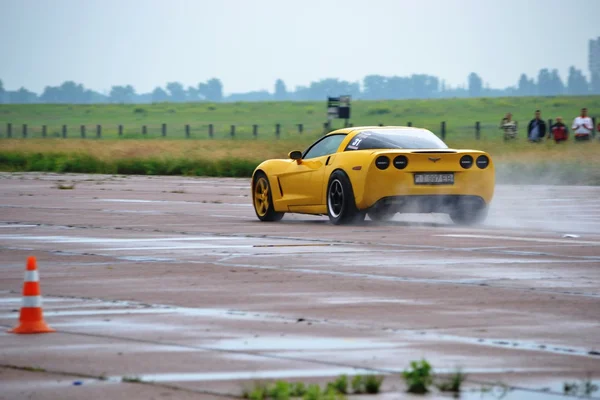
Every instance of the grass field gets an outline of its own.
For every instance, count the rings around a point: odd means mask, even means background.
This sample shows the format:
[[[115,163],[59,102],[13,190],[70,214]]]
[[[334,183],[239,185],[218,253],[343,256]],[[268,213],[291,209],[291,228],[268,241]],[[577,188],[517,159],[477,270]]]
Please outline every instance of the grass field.
[[[262,103],[167,103],[144,105],[0,105],[0,170],[142,174],[228,176],[248,176],[263,159],[286,157],[289,151],[303,149],[323,134],[325,102],[266,102]],[[563,116],[569,123],[583,105],[589,108],[591,115],[600,114],[600,96],[583,97],[447,99],[388,101],[357,101],[353,103],[353,125],[405,125],[411,121],[412,125],[428,128],[439,135],[440,121],[447,121],[446,141],[450,147],[482,149],[489,152],[495,160],[499,182],[529,183],[600,184],[600,143],[567,143],[558,147],[552,142],[532,144],[526,142],[524,129],[535,109],[541,109],[545,119]],[[518,140],[504,144],[498,123],[506,111],[511,111],[521,127]],[[208,124],[215,124],[214,140],[183,140],[185,124],[191,125],[191,138],[208,139]],[[474,140],[474,121],[482,122],[481,140]],[[102,125],[102,140],[93,140],[97,123]],[[281,140],[274,140],[275,124],[281,124]],[[60,139],[62,125],[68,125],[68,140]],[[124,125],[124,141],[117,137],[118,124]],[[80,125],[86,125],[87,139],[80,139]],[[12,139],[7,139],[7,123],[13,124]],[[252,124],[259,125],[258,138],[253,139]],[[167,138],[161,138],[161,126],[167,123]],[[47,138],[41,139],[41,125],[47,125]],[[229,125],[236,125],[235,141],[230,136]],[[22,124],[27,124],[27,139],[22,139]],[[140,134],[142,125],[147,126],[148,132],[145,138]],[[296,126],[303,123],[304,131],[299,133]],[[337,120],[333,128],[342,126]]]
[[[197,140],[189,141],[169,139],[159,140],[126,140],[108,139],[99,141],[75,139],[70,140],[54,139],[2,139],[0,149],[0,171],[36,171],[126,174],[222,176],[249,177],[254,169],[261,161],[271,158],[285,158],[289,150],[303,150],[314,138],[304,138],[275,141],[261,140]],[[451,147],[480,149],[490,152],[496,165],[498,181],[506,183],[543,183],[600,185],[600,142],[555,144],[551,141],[535,144],[519,141],[505,143],[497,139],[456,139],[447,141]]]
[[[252,138],[252,124],[258,124],[258,138],[275,139],[275,124],[281,124],[281,139],[300,138],[307,135],[311,138],[323,133],[325,118],[325,101],[315,102],[195,103],[167,103],[132,105],[105,104],[101,105],[60,105],[44,104],[22,105],[0,105],[0,137],[7,137],[7,123],[12,124],[12,137],[22,137],[22,124],[27,124],[27,137],[41,137],[42,125],[47,125],[47,136],[58,137],[62,134],[62,126],[67,125],[69,138],[79,138],[81,125],[86,126],[86,138],[95,138],[97,125],[102,125],[102,136],[108,138],[117,137],[118,125],[123,125],[124,138],[141,138],[142,126],[147,126],[147,136],[151,138],[160,137],[162,123],[167,124],[167,138],[185,138],[185,124],[190,124],[191,138],[202,139],[208,138],[208,125],[214,124],[214,138],[230,138],[230,125],[236,125],[235,137],[239,139]],[[587,107],[592,115],[600,116],[600,96],[579,97],[528,97],[375,101],[353,101],[351,122],[354,126],[365,125],[406,125],[409,121],[415,126],[428,128],[439,135],[441,121],[447,121],[447,140],[473,138],[475,121],[481,121],[482,137],[490,139],[501,135],[498,125],[505,113],[510,111],[519,123],[521,135],[536,109],[541,109],[545,119],[563,116],[568,123],[577,115],[581,107]],[[332,127],[341,127],[344,121],[336,120]],[[299,133],[297,124],[303,124],[303,133]]]

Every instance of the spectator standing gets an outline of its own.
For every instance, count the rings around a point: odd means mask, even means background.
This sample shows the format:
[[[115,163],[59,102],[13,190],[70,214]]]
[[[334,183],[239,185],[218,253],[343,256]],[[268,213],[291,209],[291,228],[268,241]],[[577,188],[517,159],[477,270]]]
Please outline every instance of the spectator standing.
[[[528,125],[528,140],[531,142],[540,142],[541,139],[546,136],[546,131],[547,129],[546,124],[541,118],[541,114],[540,110],[536,110],[534,119],[531,120]]]
[[[568,128],[563,122],[561,117],[556,117],[556,122],[550,128],[550,134],[547,139],[554,139],[555,143],[559,143],[568,139],[568,135],[569,133]]]
[[[505,117],[502,120],[500,125],[500,129],[503,129],[504,133],[504,139],[505,141],[516,138],[517,130],[517,122],[512,120],[512,115],[511,113],[507,113]]]
[[[572,128],[574,131],[575,141],[585,141],[589,140],[593,129],[592,120],[587,114],[587,108],[582,108],[580,116],[576,117],[573,122]]]

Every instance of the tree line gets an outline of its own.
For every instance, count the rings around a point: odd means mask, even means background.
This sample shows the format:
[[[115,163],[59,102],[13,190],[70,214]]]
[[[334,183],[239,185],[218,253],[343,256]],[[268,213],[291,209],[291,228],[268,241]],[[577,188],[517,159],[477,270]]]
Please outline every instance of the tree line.
[[[185,102],[286,101],[298,101],[321,100],[328,96],[350,95],[355,99],[377,100],[392,99],[407,99],[520,96],[548,96],[600,94],[600,77],[594,75],[589,83],[580,69],[570,67],[567,79],[563,81],[557,70],[541,69],[536,78],[522,74],[515,85],[502,89],[490,88],[477,73],[470,73],[467,78],[467,85],[455,87],[451,87],[437,77],[423,74],[414,74],[410,76],[393,76],[371,75],[365,76],[362,83],[330,78],[312,82],[307,86],[298,86],[289,91],[283,79],[276,80],[273,93],[266,90],[224,95],[222,81],[216,78],[185,88],[180,82],[169,82],[163,87],[157,87],[150,93],[137,93],[133,85],[113,86],[108,94],[99,93],[73,81],[67,81],[58,86],[46,86],[42,94],[37,94],[23,87],[15,91],[5,90],[0,79],[0,103],[80,103],[84,104],[97,103],[138,103]]]

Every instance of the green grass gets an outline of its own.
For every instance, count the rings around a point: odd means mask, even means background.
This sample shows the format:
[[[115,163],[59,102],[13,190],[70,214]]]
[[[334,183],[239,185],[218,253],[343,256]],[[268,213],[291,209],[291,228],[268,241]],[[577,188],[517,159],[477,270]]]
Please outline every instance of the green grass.
[[[433,382],[433,373],[431,365],[425,360],[419,361],[411,361],[409,369],[403,371],[402,376],[407,386],[407,392],[417,394],[424,394],[428,393]]]
[[[37,171],[63,173],[85,173],[241,177],[249,177],[257,165],[265,159],[276,158],[286,158],[289,151],[303,149],[317,137],[303,137],[305,138],[276,141],[260,140],[196,140],[192,141],[174,140],[128,140],[108,139],[100,141],[49,139],[0,139],[0,171]],[[556,145],[550,141],[538,144],[532,144],[522,141],[505,143],[500,138],[478,140],[448,140],[450,147],[480,149],[490,152],[496,167],[497,183],[581,184],[600,185],[600,141],[596,140],[589,143],[567,143]]]
[[[61,137],[63,124],[68,126],[67,137],[81,137],[80,127],[85,124],[86,138],[90,140],[96,137],[96,126],[101,124],[103,138],[117,137],[118,125],[123,125],[123,138],[141,138],[142,126],[147,126],[147,138],[161,137],[161,127],[163,123],[167,124],[167,138],[185,138],[185,125],[189,124],[192,138],[208,138],[208,124],[214,124],[214,138],[230,138],[230,125],[236,125],[236,138],[252,139],[252,124],[258,124],[258,138],[275,139],[275,124],[281,124],[281,138],[285,139],[322,134],[325,120],[325,101],[317,102],[250,102],[228,103],[186,103],[71,105],[45,104],[19,105],[0,105],[0,137],[6,137],[6,123],[12,123],[12,137],[22,137],[22,124],[27,124],[27,137],[41,137],[43,125],[47,125],[47,137]],[[526,97],[366,101],[353,101],[351,122],[354,126],[383,124],[388,125],[405,125],[410,121],[414,126],[425,127],[439,134],[441,120],[447,122],[447,139],[474,138],[474,123],[480,120],[483,138],[499,137],[501,133],[497,126],[506,112],[512,112],[515,120],[519,122],[520,135],[536,109],[541,109],[543,118],[547,119],[562,116],[568,124],[578,114],[581,107],[587,107],[592,115],[600,116],[600,96]],[[335,120],[333,128],[342,127],[342,120]],[[304,127],[304,132],[299,134],[297,126],[300,122]]]

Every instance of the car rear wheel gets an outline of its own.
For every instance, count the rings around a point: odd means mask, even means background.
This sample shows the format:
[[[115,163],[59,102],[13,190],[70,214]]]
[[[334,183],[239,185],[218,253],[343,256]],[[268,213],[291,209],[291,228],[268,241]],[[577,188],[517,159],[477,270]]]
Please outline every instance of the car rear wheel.
[[[257,217],[262,221],[278,221],[282,219],[285,213],[281,212],[276,212],[274,208],[270,185],[266,175],[260,172],[255,175],[253,183],[253,204]]]
[[[383,222],[388,221],[392,219],[396,213],[397,212],[393,211],[388,207],[380,207],[378,208],[374,208],[368,211],[368,215],[371,220],[377,222]]]
[[[462,225],[472,225],[479,224],[484,222],[487,216],[488,212],[488,208],[485,206],[481,207],[470,208],[466,207],[459,207],[455,210],[449,214],[451,219],[455,224]]]
[[[332,223],[336,225],[361,222],[365,217],[365,212],[359,211],[356,206],[352,187],[348,177],[344,172],[339,170],[333,172],[329,180],[327,192],[327,209],[329,218]]]

